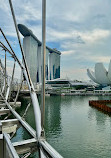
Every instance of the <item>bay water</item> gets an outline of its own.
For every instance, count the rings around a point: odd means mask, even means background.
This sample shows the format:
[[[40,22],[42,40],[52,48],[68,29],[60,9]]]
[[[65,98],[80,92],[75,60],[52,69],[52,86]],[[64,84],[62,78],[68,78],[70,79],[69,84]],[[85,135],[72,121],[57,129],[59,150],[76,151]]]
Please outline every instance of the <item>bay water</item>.
[[[89,100],[106,100],[111,99],[111,96],[49,96],[51,97],[46,97],[46,103],[45,124],[45,132],[46,138],[49,144],[50,144],[65,158],[111,158],[111,116],[100,111],[95,108],[89,106]],[[33,109],[32,105],[31,105],[26,116],[26,120],[35,130],[35,125]],[[20,140],[30,137],[28,134],[27,135],[25,131],[22,127],[18,129],[17,134],[13,139],[13,141]],[[23,98],[21,99],[22,103],[22,107],[16,110],[19,112],[22,117],[26,107],[31,100],[27,98]],[[38,156],[36,153],[30,156],[34,158]],[[40,103],[40,99],[39,97],[39,101]]]

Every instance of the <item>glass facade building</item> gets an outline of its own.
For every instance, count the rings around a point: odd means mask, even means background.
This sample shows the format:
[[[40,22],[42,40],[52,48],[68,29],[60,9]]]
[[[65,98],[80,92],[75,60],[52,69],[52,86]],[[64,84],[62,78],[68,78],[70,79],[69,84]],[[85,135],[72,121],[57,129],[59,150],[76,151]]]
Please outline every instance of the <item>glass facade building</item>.
[[[27,63],[29,70],[30,75],[33,83],[41,83],[42,75],[42,51],[41,53],[42,44],[33,33],[31,30],[30,30],[25,26],[21,24],[19,24],[18,27],[19,30],[24,37],[23,40],[23,47]],[[46,62],[45,66],[46,76],[46,80],[52,80],[58,78],[60,78],[60,62],[61,52],[55,49],[52,49],[46,46],[46,57],[45,62]]]
[[[36,83],[37,81],[37,56],[38,46],[37,42],[32,38],[34,37],[28,36],[24,38],[23,41],[23,47],[27,63],[30,75],[33,83]]]

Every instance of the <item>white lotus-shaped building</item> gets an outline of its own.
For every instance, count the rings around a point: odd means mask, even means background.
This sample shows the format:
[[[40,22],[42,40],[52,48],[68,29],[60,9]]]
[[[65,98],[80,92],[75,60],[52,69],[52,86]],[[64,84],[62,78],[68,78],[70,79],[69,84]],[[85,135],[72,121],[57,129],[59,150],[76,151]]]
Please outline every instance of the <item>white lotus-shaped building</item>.
[[[104,63],[96,63],[95,66],[95,72],[91,71],[92,70],[87,69],[87,73],[90,78],[95,82],[99,84],[106,85],[111,85],[111,59],[110,62],[108,71],[106,70],[103,64]]]

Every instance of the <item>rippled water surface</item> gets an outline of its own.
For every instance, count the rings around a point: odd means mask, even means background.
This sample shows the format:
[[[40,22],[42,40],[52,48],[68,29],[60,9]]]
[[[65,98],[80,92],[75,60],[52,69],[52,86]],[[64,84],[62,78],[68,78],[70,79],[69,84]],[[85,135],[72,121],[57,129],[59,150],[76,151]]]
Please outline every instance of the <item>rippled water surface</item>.
[[[46,97],[46,101],[45,128],[47,141],[65,158],[111,158],[111,117],[108,115],[101,112],[94,108],[90,107],[88,103],[90,99],[91,100],[106,99],[111,99],[111,97],[104,97],[72,96],[53,96],[49,97]],[[26,120],[33,128],[35,128],[33,110],[32,105],[29,110],[27,115]],[[27,135],[21,127],[18,131],[18,135],[13,139],[22,139],[22,137],[26,138],[30,136]],[[19,109],[20,114],[22,115],[26,107],[26,106],[30,100],[25,98],[26,99],[22,99],[22,109]],[[36,154],[32,156],[31,157],[35,158]]]

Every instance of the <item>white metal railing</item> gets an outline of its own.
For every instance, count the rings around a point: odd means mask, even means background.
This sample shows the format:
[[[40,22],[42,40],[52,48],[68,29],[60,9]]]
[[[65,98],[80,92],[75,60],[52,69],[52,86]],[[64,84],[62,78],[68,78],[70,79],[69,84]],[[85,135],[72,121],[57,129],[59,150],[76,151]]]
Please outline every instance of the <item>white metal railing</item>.
[[[9,134],[4,133],[3,135],[4,145],[3,143],[4,147],[3,146],[4,153],[4,158],[19,158],[19,157],[15,149],[12,144],[8,135]]]

